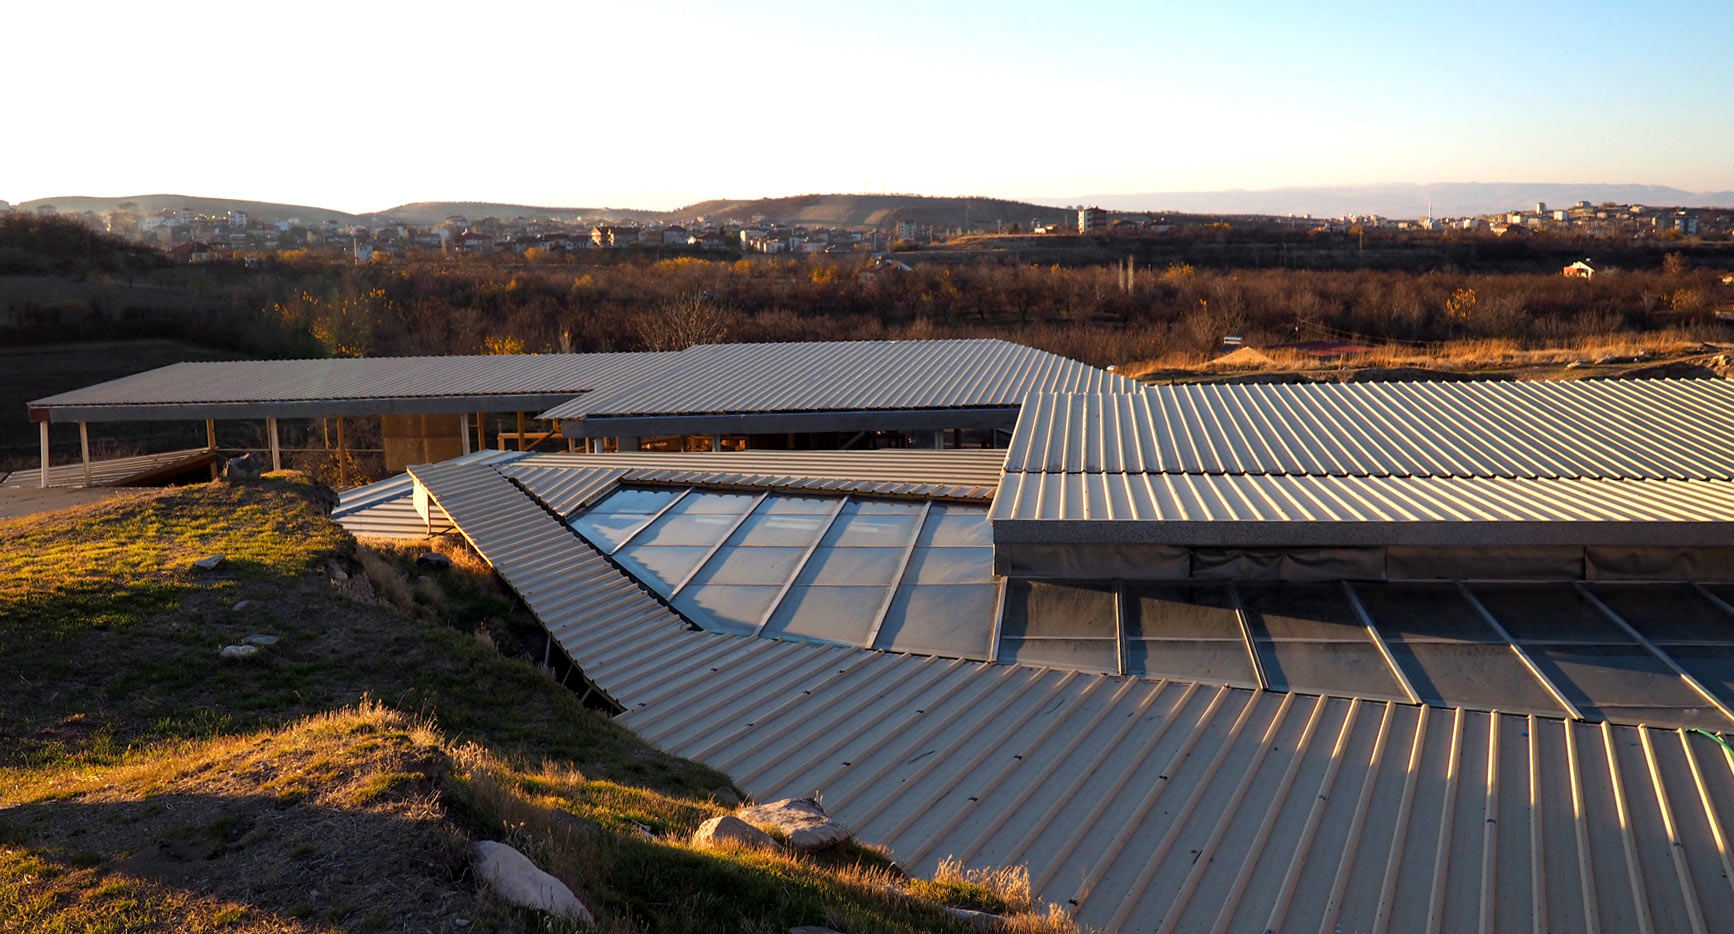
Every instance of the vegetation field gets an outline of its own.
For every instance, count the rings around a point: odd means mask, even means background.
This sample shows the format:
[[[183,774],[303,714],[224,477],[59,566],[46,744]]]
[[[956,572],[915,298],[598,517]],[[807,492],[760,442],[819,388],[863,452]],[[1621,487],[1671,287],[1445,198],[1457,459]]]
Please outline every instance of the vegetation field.
[[[0,523],[0,932],[237,931],[544,931],[570,928],[501,902],[470,876],[465,848],[472,839],[505,839],[564,881],[593,909],[601,931],[782,931],[820,923],[848,932],[973,930],[941,909],[941,902],[1011,912],[1028,908],[1027,878],[1014,871],[989,877],[952,870],[939,880],[906,879],[880,853],[856,844],[816,856],[689,847],[689,834],[735,793],[724,774],[656,751],[591,709],[530,659],[537,632],[472,554],[450,541],[435,544],[455,560],[451,570],[426,572],[412,562],[418,549],[361,545],[320,515],[298,475],[273,475],[259,484],[132,492],[69,510]],[[1005,930],[1068,930],[1065,918],[1024,910]],[[218,650],[254,636],[275,636],[251,659],[220,659]],[[192,562],[215,553],[227,558],[215,571],[200,571]]]

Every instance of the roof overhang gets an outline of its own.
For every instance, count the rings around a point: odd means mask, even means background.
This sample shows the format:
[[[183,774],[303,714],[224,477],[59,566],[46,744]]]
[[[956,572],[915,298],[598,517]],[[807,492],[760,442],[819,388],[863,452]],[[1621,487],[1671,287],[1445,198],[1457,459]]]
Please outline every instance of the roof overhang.
[[[563,433],[569,438],[623,437],[655,437],[675,435],[744,434],[771,434],[797,432],[913,431],[951,429],[1011,429],[1017,422],[1019,407],[1007,406],[918,409],[896,409],[614,416],[593,416],[563,421]]]
[[[114,422],[225,419],[308,418],[344,416],[458,414],[484,412],[543,412],[580,394],[564,390],[557,393],[542,393],[273,400],[219,402],[178,402],[30,405],[27,411],[31,422]]]
[[[998,518],[993,521],[994,545],[1038,544],[1055,545],[1147,545],[1220,548],[1312,548],[1400,546],[1437,547],[1563,546],[1568,547],[1734,547],[1734,534],[1727,523],[1715,521],[1519,520],[1372,521],[1368,520],[1174,520],[1044,519],[1022,520]]]

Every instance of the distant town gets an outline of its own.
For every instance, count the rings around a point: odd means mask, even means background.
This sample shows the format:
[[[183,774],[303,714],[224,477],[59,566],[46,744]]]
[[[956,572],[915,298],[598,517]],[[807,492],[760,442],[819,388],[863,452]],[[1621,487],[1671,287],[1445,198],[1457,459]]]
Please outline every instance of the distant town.
[[[1476,216],[1395,218],[1371,214],[1322,218],[1305,215],[1213,215],[1114,211],[1082,205],[1023,220],[999,219],[950,224],[895,218],[878,225],[826,226],[786,223],[764,215],[735,218],[693,217],[690,223],[638,223],[603,217],[520,215],[505,218],[454,213],[435,221],[371,216],[362,224],[288,216],[261,219],[239,209],[214,214],[189,207],[144,210],[135,202],[121,202],[110,212],[61,210],[49,202],[27,208],[35,214],[73,217],[92,228],[159,248],[186,263],[257,258],[267,253],[298,250],[349,251],[357,262],[425,254],[503,254],[535,259],[595,250],[632,250],[674,254],[870,254],[930,247],[966,237],[1068,237],[1145,238],[1215,227],[1321,235],[1478,235],[1498,238],[1554,235],[1620,241],[1726,241],[1734,231],[1734,210],[1578,201],[1566,207],[1539,202],[1524,208]],[[1,200],[0,212],[15,209]]]

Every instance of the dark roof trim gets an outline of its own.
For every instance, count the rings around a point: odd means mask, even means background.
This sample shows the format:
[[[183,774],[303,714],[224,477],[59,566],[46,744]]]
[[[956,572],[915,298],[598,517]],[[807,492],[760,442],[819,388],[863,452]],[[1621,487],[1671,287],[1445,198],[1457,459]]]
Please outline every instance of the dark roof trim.
[[[579,395],[573,392],[500,394],[259,401],[116,404],[29,405],[28,412],[30,422],[111,422],[223,419],[302,418],[369,415],[472,414],[478,412],[526,412],[532,416]]]
[[[618,437],[654,437],[676,435],[727,434],[772,434],[790,432],[843,432],[889,430],[912,431],[948,429],[1012,429],[1017,419],[1018,407],[1010,406],[925,409],[892,409],[841,411],[806,411],[657,416],[591,417],[564,421],[563,432],[569,438]]]

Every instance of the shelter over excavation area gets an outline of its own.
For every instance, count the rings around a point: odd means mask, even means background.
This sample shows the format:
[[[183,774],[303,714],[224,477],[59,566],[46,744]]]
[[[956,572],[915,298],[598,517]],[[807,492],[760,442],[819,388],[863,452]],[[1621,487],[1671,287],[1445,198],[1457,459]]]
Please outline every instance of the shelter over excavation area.
[[[715,433],[771,434],[781,432],[970,429],[1011,429],[1024,396],[1032,392],[1137,392],[1142,387],[1133,380],[1045,351],[997,339],[861,341],[698,345],[680,353],[671,364],[548,410],[541,417],[562,421],[566,436],[580,438]]]
[[[539,411],[598,388],[628,382],[669,363],[676,353],[625,353],[396,357],[180,363],[33,401],[29,405],[31,421],[74,422],[287,418],[396,414],[413,415],[474,413],[480,411]]]

